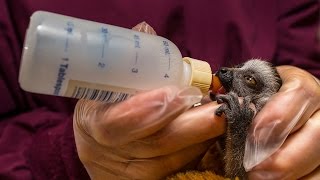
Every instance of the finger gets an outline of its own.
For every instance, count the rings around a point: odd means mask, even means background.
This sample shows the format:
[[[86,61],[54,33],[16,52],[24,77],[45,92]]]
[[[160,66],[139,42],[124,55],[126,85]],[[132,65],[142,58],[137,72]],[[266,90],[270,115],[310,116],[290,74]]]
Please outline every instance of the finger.
[[[304,107],[307,102],[309,106],[301,117],[294,128],[293,127],[292,134],[296,130],[300,128],[310,117],[314,112],[320,108],[320,84],[319,80],[312,75],[306,71],[295,67],[289,66],[284,66],[281,68],[277,68],[283,81],[283,87],[281,87],[280,92],[286,93],[288,91],[296,93],[291,96],[297,101],[290,103],[294,105],[299,106],[299,100],[302,102],[299,107]],[[288,112],[292,109],[293,111],[290,112],[294,113],[299,112],[299,109],[291,107]],[[304,98],[305,102],[300,100]],[[285,105],[289,105],[289,102],[285,104]],[[296,95],[299,98],[295,98]]]
[[[137,31],[146,33],[154,35],[156,35],[156,32],[155,31],[150,25],[143,21],[144,22],[142,22],[138,24],[134,27],[132,29]]]
[[[304,124],[316,110],[320,108],[320,87],[316,87],[311,90],[305,88],[300,80],[292,80],[285,84],[276,95],[273,96],[259,113],[253,122],[253,126],[254,126],[256,130],[265,129],[267,124],[271,126],[276,125],[273,130],[272,134],[275,136],[279,136],[286,128],[292,129],[292,133]],[[272,112],[272,114],[269,113]]]
[[[114,174],[119,175],[123,178],[144,179],[159,179],[168,175],[180,169],[206,151],[209,147],[210,143],[204,142],[205,143],[196,144],[192,146],[186,148],[182,150],[165,156],[161,156],[153,158],[139,159],[129,159],[117,160],[113,159],[110,153],[102,153],[98,155],[92,155],[97,157],[88,161],[83,161],[84,165],[90,169],[96,174],[103,175],[106,177],[112,177]],[[91,176],[90,172],[89,170],[90,178]]]
[[[288,68],[286,73],[282,72],[285,76],[283,78],[284,85],[281,88],[279,92],[269,99],[267,103],[254,119],[249,131],[246,143],[246,149],[244,159],[244,165],[247,170],[251,170],[250,169],[264,160],[272,154],[278,149],[279,149],[289,134],[294,132],[300,128],[320,106],[320,87],[314,78],[314,77],[304,71],[300,70],[291,71],[293,68]],[[301,77],[306,77],[302,81]]]
[[[203,142],[218,136],[224,133],[226,124],[225,119],[221,117],[215,115],[215,111],[220,106],[215,102],[214,102],[194,108],[182,114],[169,124],[162,130],[146,138],[139,140],[135,141],[124,146],[122,149],[125,149],[126,153],[133,157],[140,158],[147,158],[159,156],[171,153],[180,150],[189,146]]]
[[[88,133],[97,141],[102,144],[109,146],[121,145],[131,141],[143,138],[158,131],[184,111],[189,108],[195,103],[201,100],[202,95],[199,89],[191,87],[187,87],[179,90],[177,87],[166,87],[163,88],[139,94],[125,101],[110,107],[106,110],[102,107],[99,111],[95,113],[96,117],[92,118],[86,118]],[[89,113],[88,116],[93,116],[94,113]]]
[[[284,140],[287,135],[292,131],[299,121],[304,124],[307,120],[315,111],[317,107],[311,105],[312,97],[308,96],[302,92],[297,96],[297,90],[293,89],[288,91],[278,93],[272,97],[269,101],[257,115],[254,120],[251,126],[252,127],[249,134],[253,133],[253,138],[263,138],[266,140],[272,140],[276,142]]]
[[[165,156],[161,156],[153,158],[147,159],[141,159],[129,161],[124,165],[122,170],[130,177],[136,177],[136,179],[160,179],[165,177],[177,171],[202,154],[209,148],[210,144],[211,143],[205,142],[204,143],[196,144],[181,150]]]
[[[287,140],[279,150],[269,158],[257,166],[249,173],[249,177],[253,179],[297,179],[306,175],[310,173],[316,169],[320,164],[320,144],[318,141],[320,138],[320,111],[317,111],[305,124],[300,130],[293,134],[289,136]]]

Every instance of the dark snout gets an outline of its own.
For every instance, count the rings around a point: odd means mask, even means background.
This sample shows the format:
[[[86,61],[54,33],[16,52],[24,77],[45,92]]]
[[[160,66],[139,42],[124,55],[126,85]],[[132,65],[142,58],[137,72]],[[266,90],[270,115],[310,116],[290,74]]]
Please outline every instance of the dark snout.
[[[233,69],[231,68],[223,67],[219,69],[216,74],[220,80],[223,86],[226,90],[227,91],[229,91],[230,90],[232,86],[233,74]]]

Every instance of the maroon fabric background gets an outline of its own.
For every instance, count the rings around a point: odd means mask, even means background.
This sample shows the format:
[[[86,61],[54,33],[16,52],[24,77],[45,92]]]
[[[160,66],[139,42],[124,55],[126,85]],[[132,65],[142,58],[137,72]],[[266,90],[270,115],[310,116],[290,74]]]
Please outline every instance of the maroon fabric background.
[[[290,64],[303,68],[320,78],[320,64],[319,45],[315,35],[319,25],[319,5],[317,0],[236,0],[198,0],[159,0],[155,1],[145,0],[128,1],[124,0],[111,0],[107,1],[99,0],[82,1],[74,0],[0,0],[0,141],[0,179],[88,179],[86,172],[78,158],[75,146],[72,127],[72,112],[75,100],[66,99],[23,92],[18,85],[18,75],[23,42],[30,15],[37,10],[44,10],[114,25],[130,28],[142,21],[148,22],[157,32],[161,36],[168,38],[178,46],[184,56],[207,60],[215,71],[220,66],[236,64],[250,58],[262,58],[267,59],[277,65]]]

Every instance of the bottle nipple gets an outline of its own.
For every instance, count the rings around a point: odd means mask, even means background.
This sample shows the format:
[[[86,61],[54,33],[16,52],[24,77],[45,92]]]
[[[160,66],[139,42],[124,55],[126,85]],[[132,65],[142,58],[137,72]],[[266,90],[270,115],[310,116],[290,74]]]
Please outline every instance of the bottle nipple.
[[[219,78],[214,73],[212,76],[212,81],[210,89],[211,89],[211,93],[216,94],[221,94],[225,93],[224,89]]]

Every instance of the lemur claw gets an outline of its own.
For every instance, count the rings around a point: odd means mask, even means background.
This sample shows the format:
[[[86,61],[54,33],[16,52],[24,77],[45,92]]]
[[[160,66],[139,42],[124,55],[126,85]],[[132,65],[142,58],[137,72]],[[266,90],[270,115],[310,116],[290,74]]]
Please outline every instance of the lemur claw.
[[[225,111],[227,107],[224,107],[227,105],[223,104],[215,111],[215,115],[220,116],[220,118]]]
[[[229,92],[228,94],[222,95],[217,95],[216,99],[218,104],[222,104],[215,112],[216,116],[220,116],[224,113],[228,122],[228,123],[232,123],[236,120],[241,119],[241,117],[246,117],[247,119],[247,116],[252,117],[254,113],[253,114],[253,110],[249,107],[251,100],[249,97],[245,97],[242,104],[240,104],[237,94],[233,92]]]

